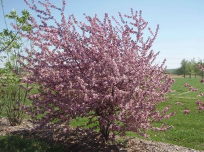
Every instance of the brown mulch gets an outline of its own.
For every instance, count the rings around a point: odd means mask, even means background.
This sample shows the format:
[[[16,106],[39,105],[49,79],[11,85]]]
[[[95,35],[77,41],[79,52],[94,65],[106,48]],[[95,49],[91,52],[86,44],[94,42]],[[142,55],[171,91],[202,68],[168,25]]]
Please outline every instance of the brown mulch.
[[[20,135],[24,137],[25,138],[34,138],[46,141],[52,145],[58,144],[63,146],[65,152],[199,152],[199,151],[175,145],[158,142],[151,141],[139,139],[140,138],[123,138],[123,144],[122,143],[112,144],[104,144],[100,142],[98,133],[88,130],[77,128],[73,128],[69,129],[66,133],[62,132],[65,126],[58,126],[51,130],[52,129],[47,129],[35,131],[31,130],[33,129],[33,124],[27,120],[24,120],[22,124],[19,126],[10,126],[6,118],[1,118],[0,121],[0,135]],[[124,143],[126,143],[125,147]],[[116,137],[119,138],[121,137]]]

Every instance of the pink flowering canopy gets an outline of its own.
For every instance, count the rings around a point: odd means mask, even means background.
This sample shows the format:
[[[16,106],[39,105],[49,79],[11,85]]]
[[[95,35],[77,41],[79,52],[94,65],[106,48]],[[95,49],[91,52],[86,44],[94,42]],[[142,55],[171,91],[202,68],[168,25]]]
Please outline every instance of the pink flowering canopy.
[[[52,4],[47,0],[45,3],[38,1],[46,10],[39,10],[35,1],[29,2],[25,0],[31,9],[37,12],[40,22],[37,22],[33,16],[30,21],[33,26],[33,31],[29,33],[20,33],[25,37],[30,39],[33,44],[32,48],[27,50],[28,56],[23,58],[29,63],[24,66],[26,73],[29,73],[25,80],[31,84],[38,84],[40,93],[28,96],[33,100],[33,106],[27,109],[31,116],[40,127],[45,126],[52,121],[58,124],[65,123],[69,125],[70,120],[74,119],[79,116],[89,118],[89,124],[94,124],[96,120],[102,139],[108,141],[111,131],[114,138],[115,132],[125,133],[127,131],[133,131],[146,137],[145,132],[150,128],[156,130],[165,130],[169,128],[164,125],[158,128],[152,126],[152,122],[159,121],[175,114],[173,113],[167,115],[170,105],[165,108],[162,112],[156,111],[156,106],[161,102],[167,100],[166,94],[171,92],[170,88],[174,81],[164,72],[165,68],[164,65],[165,61],[160,65],[153,64],[158,54],[155,54],[151,48],[153,43],[156,38],[159,27],[158,25],[155,33],[149,28],[147,28],[147,23],[142,17],[142,12],[134,12],[132,8],[130,15],[123,15],[119,12],[120,22],[106,14],[101,22],[96,14],[94,17],[86,16],[87,23],[78,22],[72,14],[66,19],[64,12],[66,2],[63,0],[63,7],[59,8]],[[51,8],[60,11],[62,17],[60,23],[51,13]],[[148,29],[150,36],[145,39],[143,33],[145,29]],[[50,20],[55,24],[49,26]]]

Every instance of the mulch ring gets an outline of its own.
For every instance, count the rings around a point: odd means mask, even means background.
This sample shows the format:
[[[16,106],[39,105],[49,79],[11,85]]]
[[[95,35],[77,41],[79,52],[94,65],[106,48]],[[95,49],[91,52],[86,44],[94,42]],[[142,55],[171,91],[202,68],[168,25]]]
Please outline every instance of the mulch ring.
[[[99,134],[96,132],[87,129],[75,128],[69,128],[69,129],[66,133],[64,132],[65,126],[60,126],[50,129],[33,130],[34,127],[32,123],[28,120],[24,120],[20,126],[10,126],[8,121],[4,118],[0,118],[0,135],[15,135],[20,136],[24,138],[29,138],[29,139],[33,138],[38,139],[42,141],[43,140],[51,145],[61,145],[65,151],[70,151],[77,152],[88,151],[93,152],[98,151],[96,152],[105,151],[113,151],[113,152],[117,151],[121,151],[121,148],[126,148],[121,144],[114,145],[112,144],[103,144],[99,139]]]
[[[61,145],[65,152],[199,152],[196,150],[187,148],[175,145],[158,142],[143,140],[138,138],[120,137],[115,137],[118,139],[122,139],[123,143],[108,144],[104,144],[100,142],[98,133],[90,130],[78,128],[70,128],[66,133],[64,132],[65,126],[59,126],[51,129],[33,130],[34,126],[30,121],[26,120],[19,126],[9,126],[8,121],[4,118],[0,118],[0,135],[16,135],[23,136],[23,138],[33,138],[43,140],[52,145]]]

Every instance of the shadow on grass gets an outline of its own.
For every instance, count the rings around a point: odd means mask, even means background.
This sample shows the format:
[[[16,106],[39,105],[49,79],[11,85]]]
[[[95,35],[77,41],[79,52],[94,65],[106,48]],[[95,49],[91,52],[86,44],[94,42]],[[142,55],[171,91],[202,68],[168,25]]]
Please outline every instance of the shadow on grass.
[[[98,133],[90,131],[91,130],[79,129],[73,130],[71,129],[66,133],[63,132],[63,128],[59,128],[54,130],[46,129],[42,130],[34,131],[25,130],[12,132],[10,135],[4,136],[0,136],[0,152],[39,152],[37,151],[44,152],[78,152],[96,152],[105,151],[109,152],[113,151],[115,152],[119,151],[119,147],[123,147],[123,145],[117,145],[107,144],[105,145],[100,142]]]
[[[8,135],[6,136],[1,136],[0,139],[0,152],[49,152],[61,152],[63,151],[63,147],[59,145],[56,145],[54,146],[44,141],[42,141],[35,139],[30,139],[23,136],[12,135]]]

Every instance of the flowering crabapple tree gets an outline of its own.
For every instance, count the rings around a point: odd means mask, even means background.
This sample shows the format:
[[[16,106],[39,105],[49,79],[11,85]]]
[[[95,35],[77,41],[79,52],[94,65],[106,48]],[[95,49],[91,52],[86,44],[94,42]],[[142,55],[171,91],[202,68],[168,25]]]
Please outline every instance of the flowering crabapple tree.
[[[46,126],[51,122],[55,124],[60,124],[64,123],[68,126],[70,121],[78,117],[85,117],[89,118],[88,124],[98,124],[94,127],[99,128],[101,137],[104,141],[108,141],[110,137],[114,137],[116,132],[125,134],[126,131],[134,131],[141,135],[146,136],[145,132],[149,129],[160,130],[165,130],[171,127],[163,125],[159,128],[152,125],[153,122],[168,118],[175,113],[168,113],[170,105],[165,108],[162,112],[157,111],[156,106],[161,102],[167,100],[166,94],[171,92],[170,88],[174,81],[165,72],[164,62],[160,65],[154,64],[155,59],[159,53],[154,53],[151,47],[156,38],[159,27],[158,25],[155,34],[150,28],[146,28],[148,23],[142,18],[142,12],[135,12],[131,9],[131,15],[123,15],[119,12],[120,22],[107,14],[101,22],[96,14],[93,18],[84,14],[87,21],[86,23],[78,22],[72,14],[66,19],[64,11],[66,3],[65,0],[61,9],[52,4],[47,0],[45,3],[38,1],[46,10],[40,10],[34,0],[31,3],[25,0],[27,5],[38,14],[38,21],[32,16],[31,21],[34,30],[30,33],[20,33],[25,37],[30,39],[33,43],[33,47],[27,50],[28,56],[23,56],[27,63],[24,67],[25,73],[29,73],[26,78],[25,81],[31,84],[37,84],[39,89],[37,94],[28,96],[33,100],[33,106],[26,109],[35,122],[41,127]],[[61,13],[61,19],[59,22],[52,14],[51,8],[57,10]],[[150,36],[145,39],[143,35],[145,29],[149,31]]]
[[[200,101],[200,100],[199,98],[196,102],[197,107],[198,106],[197,110],[199,111],[204,110],[204,102]],[[184,86],[189,88],[190,91],[198,92],[199,90],[198,89],[191,86],[187,83],[185,83]],[[202,65],[199,64],[199,68],[203,73],[204,71],[204,67],[203,69]],[[203,92],[200,92],[199,96],[202,97],[204,94]],[[203,85],[204,83],[204,79],[201,79],[201,81],[200,81]]]

